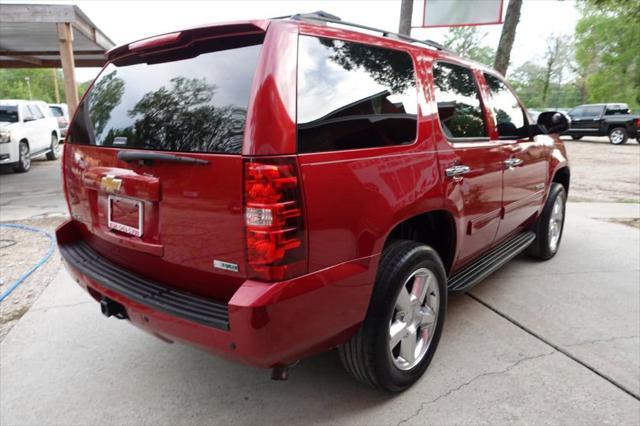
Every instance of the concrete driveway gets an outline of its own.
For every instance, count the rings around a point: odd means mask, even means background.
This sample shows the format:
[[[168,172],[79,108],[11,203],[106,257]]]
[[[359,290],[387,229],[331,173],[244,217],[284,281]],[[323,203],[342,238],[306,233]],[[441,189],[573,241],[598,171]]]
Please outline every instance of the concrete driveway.
[[[60,160],[50,161],[39,159],[32,161],[32,169],[26,173],[14,173],[9,169],[0,169],[0,221],[6,221],[21,220],[57,214],[67,214],[67,206],[62,194],[61,173],[61,165]]]
[[[334,352],[304,360],[292,370],[288,382],[271,382],[268,372],[230,363],[186,346],[165,344],[122,321],[102,318],[97,304],[79,289],[63,270],[0,346],[0,423],[4,425],[31,424],[143,424],[166,425],[224,424],[513,424],[640,424],[640,232],[637,228],[596,219],[640,217],[639,204],[571,203],[561,252],[550,262],[536,262],[522,256],[475,288],[470,294],[451,297],[442,341],[430,368],[421,381],[401,395],[387,395],[354,382],[342,370]]]

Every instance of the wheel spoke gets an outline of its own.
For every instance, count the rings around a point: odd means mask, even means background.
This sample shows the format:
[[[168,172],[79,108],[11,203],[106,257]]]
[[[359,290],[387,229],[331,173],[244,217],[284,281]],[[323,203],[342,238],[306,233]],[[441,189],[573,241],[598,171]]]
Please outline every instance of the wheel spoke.
[[[406,287],[402,287],[399,294],[396,302],[396,306],[401,309],[405,311],[409,311],[411,304],[410,295]]]
[[[430,282],[429,276],[426,274],[422,275],[417,275],[415,276],[411,294],[414,298],[418,300],[420,304],[422,304],[429,288]]]
[[[401,341],[400,350],[400,356],[407,362],[411,364],[415,361],[415,356],[417,341],[417,337],[414,333],[410,333],[404,337]]]
[[[422,306],[419,312],[420,316],[420,320],[419,325],[422,326],[430,325],[434,323],[436,319],[435,313],[433,309],[431,307],[427,306]]]
[[[389,348],[392,349],[396,347],[399,342],[403,339],[406,333],[407,324],[401,321],[397,320],[392,323],[390,327],[389,340]]]

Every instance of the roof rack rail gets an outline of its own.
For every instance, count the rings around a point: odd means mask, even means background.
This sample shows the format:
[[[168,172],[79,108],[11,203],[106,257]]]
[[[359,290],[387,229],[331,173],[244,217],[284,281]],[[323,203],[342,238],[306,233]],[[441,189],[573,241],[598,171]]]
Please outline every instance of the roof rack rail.
[[[300,13],[292,15],[276,17],[271,19],[288,19],[304,21],[312,21],[337,24],[340,25],[362,29],[379,33],[384,37],[409,42],[422,44],[438,50],[456,53],[439,43],[429,40],[420,40],[408,36],[377,28],[350,22],[344,21],[339,17],[324,11],[315,11],[317,12],[305,13]]]

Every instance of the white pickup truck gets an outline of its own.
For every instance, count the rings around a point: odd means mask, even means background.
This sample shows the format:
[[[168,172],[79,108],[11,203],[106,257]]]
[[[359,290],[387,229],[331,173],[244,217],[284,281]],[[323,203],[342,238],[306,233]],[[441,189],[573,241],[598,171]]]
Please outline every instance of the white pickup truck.
[[[10,166],[17,172],[28,172],[31,167],[31,159],[45,154],[48,160],[58,159],[60,150],[59,143],[59,129],[57,120],[52,115],[46,103],[39,101],[13,100],[0,100],[0,166]]]

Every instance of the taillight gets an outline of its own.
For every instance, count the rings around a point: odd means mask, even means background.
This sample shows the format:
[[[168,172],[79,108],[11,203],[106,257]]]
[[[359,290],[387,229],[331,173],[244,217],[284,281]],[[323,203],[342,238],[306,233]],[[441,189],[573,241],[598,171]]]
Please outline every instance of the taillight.
[[[306,272],[306,240],[300,183],[295,157],[266,158],[245,159],[245,215],[247,254],[250,277],[268,281],[276,281],[288,279]]]
[[[636,125],[639,130],[640,128],[640,118],[636,119]]]

